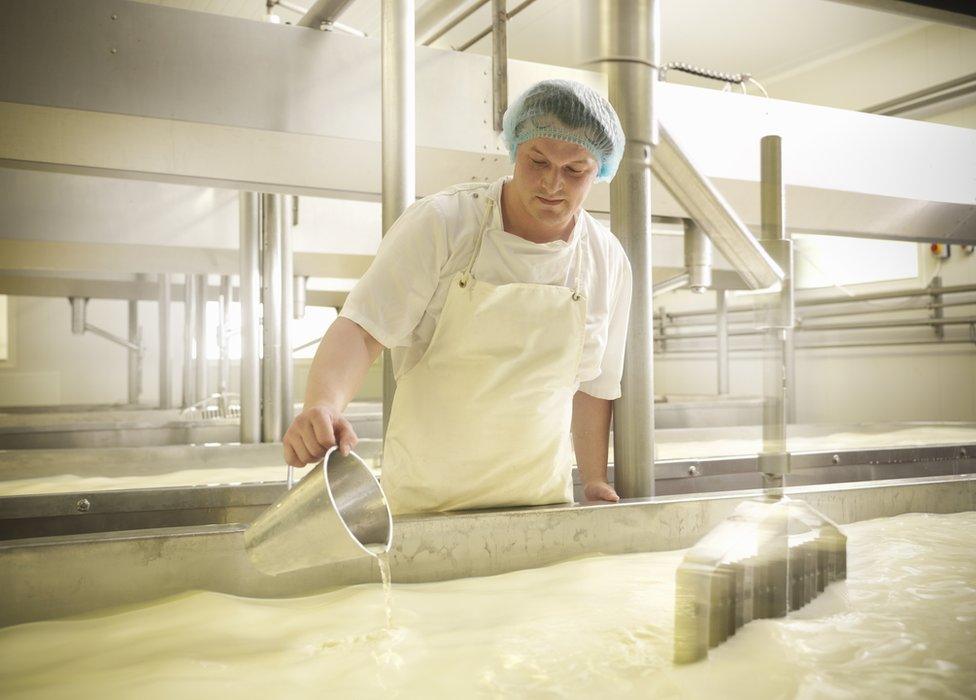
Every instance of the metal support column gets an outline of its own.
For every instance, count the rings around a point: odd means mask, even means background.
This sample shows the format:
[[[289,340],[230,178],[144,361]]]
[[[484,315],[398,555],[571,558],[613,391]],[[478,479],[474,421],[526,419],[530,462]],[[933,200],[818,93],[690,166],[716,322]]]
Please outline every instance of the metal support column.
[[[292,215],[291,196],[283,196],[281,212],[281,278],[281,353],[280,357],[281,379],[281,419],[280,436],[284,435],[291,423],[294,411],[293,390],[293,362],[291,336],[291,323],[294,313],[294,271],[292,241]]]
[[[240,403],[241,407],[240,428],[240,441],[245,444],[261,442],[261,397],[260,332],[259,311],[261,283],[260,278],[260,198],[255,192],[241,192],[239,198],[240,260],[241,344]]]
[[[127,402],[131,405],[138,404],[141,391],[142,369],[141,330],[139,326],[138,307],[138,301],[130,299],[127,303],[127,336],[129,343],[134,345],[139,349],[130,348],[127,352]]]
[[[281,288],[281,220],[282,196],[275,194],[262,194],[262,309],[263,347],[262,370],[262,442],[277,442],[283,437],[281,404],[282,386],[281,361]]]
[[[493,108],[493,127],[496,132],[501,132],[503,117],[508,105],[507,40],[507,5],[506,0],[492,0],[492,86]]]
[[[660,59],[660,1],[636,2],[624,0],[600,0],[595,7],[597,14],[585,23],[596,36],[594,63],[608,75],[609,100],[618,113],[627,141],[622,161],[610,188],[611,228],[621,241],[633,268],[633,293],[622,385],[622,396],[614,403],[614,451],[615,489],[624,498],[654,496],[654,478],[653,303],[651,269],[651,169],[652,149],[658,142],[658,128],[653,109]]]
[[[158,291],[159,376],[159,409],[169,409],[173,407],[172,392],[172,363],[171,322],[172,288],[170,274],[162,273],[157,276]]]
[[[220,396],[221,415],[226,415],[227,405],[227,396],[230,390],[230,353],[229,342],[230,330],[229,326],[230,314],[230,306],[232,299],[232,291],[231,276],[222,274],[220,281],[218,304],[218,337],[219,357],[217,390]]]
[[[795,328],[788,328],[785,332],[784,356],[786,403],[786,420],[787,424],[797,423],[796,361]],[[793,270],[788,270],[789,276],[788,280],[791,286],[791,295],[793,282]]]
[[[207,329],[206,320],[207,274],[198,274],[196,278],[194,287],[195,297],[195,314],[194,318],[195,326],[195,361],[194,404],[205,400],[208,396],[207,357]]]
[[[719,395],[727,395],[731,392],[729,388],[730,380],[729,331],[729,324],[727,302],[727,291],[723,289],[716,289],[717,358],[717,387]]]
[[[414,0],[382,0],[382,218],[384,236],[400,214],[415,201],[415,81]],[[395,390],[395,380],[389,350],[383,357],[383,436],[385,437]]]
[[[761,216],[762,226],[761,243],[786,274],[778,293],[767,295],[764,324],[763,421],[763,447],[759,459],[759,467],[763,475],[764,487],[774,495],[781,492],[784,475],[790,472],[790,466],[787,442],[787,336],[794,324],[793,267],[791,242],[785,230],[785,193],[782,172],[782,145],[780,136],[770,135],[761,140]]]
[[[186,408],[194,404],[195,390],[194,385],[195,375],[193,357],[193,348],[195,321],[195,276],[189,273],[184,275],[183,320],[183,350],[182,373],[182,407]]]

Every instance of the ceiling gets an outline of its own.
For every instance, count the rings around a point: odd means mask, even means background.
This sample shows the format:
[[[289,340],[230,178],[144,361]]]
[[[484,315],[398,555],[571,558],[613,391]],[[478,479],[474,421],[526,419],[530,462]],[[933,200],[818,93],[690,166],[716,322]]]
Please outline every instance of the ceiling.
[[[762,80],[841,51],[924,25],[918,20],[823,0],[662,0],[663,60],[686,62],[724,72],[750,74]],[[510,22],[508,41],[510,58],[567,66],[577,66],[580,60],[578,49],[584,3],[577,0],[537,0]],[[157,4],[259,20],[265,15],[265,0],[142,0]],[[380,32],[380,0],[356,0],[339,20],[374,36]],[[432,45],[442,48],[458,47],[490,25],[488,4]],[[296,21],[299,15],[279,6],[275,11],[286,22]],[[485,54],[491,49],[488,37],[468,50]],[[295,5],[308,6],[313,0],[291,0]],[[508,0],[509,9],[519,5],[519,0]]]

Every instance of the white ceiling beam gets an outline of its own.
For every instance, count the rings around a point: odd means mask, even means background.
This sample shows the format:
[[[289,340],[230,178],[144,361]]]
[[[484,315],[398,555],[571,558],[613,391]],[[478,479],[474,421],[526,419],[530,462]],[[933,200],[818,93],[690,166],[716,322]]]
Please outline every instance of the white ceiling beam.
[[[918,2],[910,0],[831,0],[839,3],[873,10],[891,13],[937,23],[949,24],[969,29],[976,29],[976,5],[970,0],[928,0],[924,2]]]
[[[134,3],[120,8],[113,0],[37,0],[29,5],[11,0],[0,0],[0,65],[7,66],[0,79],[0,165],[296,194],[375,197],[380,191],[380,42]],[[662,83],[658,110],[662,122],[703,173],[711,178],[746,223],[757,224],[759,138],[773,132],[783,137],[790,228],[794,230],[919,240],[975,241],[973,162],[976,157],[976,132],[957,128]],[[511,171],[507,156],[491,126],[490,58],[417,47],[417,194],[428,195],[456,182],[494,179]],[[510,95],[545,77],[571,77],[606,90],[602,75],[510,60]],[[654,191],[654,212],[671,217],[686,214],[659,186]],[[608,211],[608,187],[599,184],[585,204],[594,211]],[[127,30],[121,33],[106,18],[114,7]],[[119,52],[100,51],[111,43]]]

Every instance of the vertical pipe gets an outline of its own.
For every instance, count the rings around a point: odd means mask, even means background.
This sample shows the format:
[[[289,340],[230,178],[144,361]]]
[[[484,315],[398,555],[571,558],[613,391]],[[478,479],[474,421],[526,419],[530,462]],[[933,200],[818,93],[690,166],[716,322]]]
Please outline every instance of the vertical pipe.
[[[271,194],[262,194],[262,308],[263,348],[262,371],[262,442],[276,442],[282,438],[281,424],[282,420],[281,405],[282,381],[281,368],[281,226],[281,195]]]
[[[688,284],[692,292],[701,294],[712,286],[712,274],[713,246],[703,230],[692,219],[684,219],[684,260],[687,273],[689,278]]]
[[[128,372],[127,389],[127,402],[131,405],[138,404],[141,387],[141,351],[130,348],[127,351],[127,368]],[[130,299],[127,303],[127,333],[129,342],[141,346],[138,315],[138,301]]]
[[[764,331],[763,414],[763,448],[759,458],[759,466],[763,476],[764,486],[774,497],[781,492],[784,475],[789,472],[789,456],[787,448],[787,335],[792,325],[794,300],[792,291],[793,287],[792,262],[785,226],[785,192],[782,174],[782,145],[780,136],[764,136],[761,142],[761,242],[786,273],[780,292],[768,296]]]
[[[292,240],[292,209],[289,202],[294,197],[284,196],[281,211],[281,310],[280,314],[281,324],[281,417],[280,436],[283,436],[290,425],[293,418],[293,363],[291,337],[291,329],[294,307],[294,282]]]
[[[507,5],[506,0],[492,0],[492,85],[493,107],[493,127],[496,132],[501,132],[503,128],[502,123],[503,117],[508,105],[507,40]]]
[[[796,359],[795,329],[790,328],[785,331],[786,335],[784,347],[785,358],[786,423],[792,424],[797,422]],[[789,270],[789,280],[792,285],[793,271]]]
[[[382,0],[382,215],[384,236],[400,215],[415,200],[415,83],[414,0]],[[383,437],[388,426],[395,387],[395,380],[389,351],[385,351],[383,361]]]
[[[294,319],[303,319],[306,313],[307,295],[307,287],[308,277],[302,276],[295,276],[294,281],[293,298],[294,302],[293,315]]]
[[[239,196],[241,333],[240,422],[240,441],[245,444],[261,442],[261,385],[259,308],[260,298],[260,200],[256,192],[241,192]]]
[[[937,292],[943,287],[941,276],[934,276],[930,284],[930,288],[933,292],[931,298],[933,306],[932,319],[940,319],[944,318],[944,310],[942,306],[944,297],[941,293]],[[944,340],[945,336],[945,330],[944,326],[940,324],[933,325],[936,339],[940,341]]]
[[[230,390],[230,359],[229,336],[230,306],[232,298],[232,288],[230,275],[221,275],[218,302],[218,338],[219,342],[218,391],[220,398],[222,415],[226,415],[227,403],[227,395]]]
[[[162,273],[157,276],[158,284],[158,323],[159,345],[159,408],[168,409],[172,408],[172,347],[170,331],[171,321],[172,291],[171,278],[169,274]]]
[[[208,288],[207,274],[198,274],[196,278],[194,287],[195,297],[195,376],[194,393],[195,397],[194,404],[205,400],[208,396],[207,357],[207,329],[206,304]]]
[[[614,456],[615,488],[623,498],[654,496],[653,305],[651,267],[651,153],[658,140],[653,98],[660,62],[660,1],[636,2],[624,0],[601,0],[595,5],[597,15],[583,24],[596,33],[594,62],[608,75],[609,100],[619,115],[627,141],[622,162],[610,187],[611,228],[621,241],[633,268],[633,293],[622,384],[622,396],[614,403]]]
[[[182,407],[187,408],[195,403],[195,391],[194,384],[195,376],[193,358],[193,346],[195,322],[195,276],[187,272],[184,276],[184,336],[182,372]]]
[[[71,330],[72,334],[81,335],[85,333],[86,327],[86,310],[88,299],[80,297],[69,297],[69,301],[71,308]]]
[[[717,309],[716,313],[717,325],[717,363],[718,395],[727,395],[731,392],[729,388],[730,376],[729,333],[727,301],[727,291],[723,289],[716,289],[716,297]]]

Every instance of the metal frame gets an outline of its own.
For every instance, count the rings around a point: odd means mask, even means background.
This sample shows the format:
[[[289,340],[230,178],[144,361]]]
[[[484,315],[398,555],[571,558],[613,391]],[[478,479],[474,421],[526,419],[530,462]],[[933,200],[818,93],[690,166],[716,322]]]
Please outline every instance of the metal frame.
[[[277,597],[307,594],[327,587],[375,581],[378,577],[375,560],[368,557],[273,577],[259,574],[245,558],[242,525],[207,525],[26,539],[0,542],[0,626],[42,620],[145,601],[190,590],[209,590],[244,596]],[[390,561],[395,580],[405,583],[490,575],[544,565],[587,554],[616,554],[687,547],[727,517],[740,502],[757,494],[749,491],[707,496],[662,498],[603,505],[548,507],[401,518],[396,523]],[[839,524],[909,512],[956,512],[976,509],[976,475],[968,475],[787,489]]]
[[[0,57],[6,65],[46,66],[43,80],[29,70],[11,72],[0,85],[0,162],[6,166],[88,173],[277,192],[374,196],[381,191],[379,95],[361,86],[378,84],[381,47],[379,41],[323,32],[296,40],[307,29],[254,22],[139,3],[119,7],[113,0],[35,0],[29,7],[14,0],[2,0],[5,22],[0,30]],[[798,145],[795,157],[804,181],[788,183],[793,229],[918,240],[935,230],[942,241],[976,241],[976,220],[971,215],[973,192],[967,174],[974,147],[963,129],[745,96],[732,100],[717,91],[661,83],[660,118],[706,176],[710,176],[745,223],[758,223],[753,164],[732,156],[740,145],[774,130]],[[417,48],[419,194],[431,194],[449,183],[504,174],[509,167],[489,124],[482,126],[485,100],[490,100],[490,86],[481,77],[490,70],[488,57]],[[552,70],[535,64],[511,63],[510,83],[521,85]],[[663,190],[654,195],[658,214],[683,215],[678,203]],[[587,206],[594,211],[608,211],[608,188],[595,186]],[[288,93],[279,100],[256,104],[254,93],[279,94],[281,74],[289,74]],[[112,132],[115,149],[90,149],[86,143]],[[567,75],[599,86],[601,78],[585,71],[566,71]],[[918,168],[932,164],[939,177],[917,179]],[[321,168],[321,162],[361,164],[355,168]],[[328,110],[338,95],[347,102],[347,110]],[[444,94],[443,84],[459,86],[461,93]],[[905,144],[896,154],[885,146],[893,142]],[[82,81],[92,89],[78,92],[71,87]],[[298,73],[287,68],[296,64],[310,68]],[[719,111],[724,117],[719,124],[710,116]],[[118,53],[99,50],[111,43]],[[166,39],[180,35],[178,46]],[[55,129],[60,139],[46,138]]]
[[[885,12],[889,12],[927,21],[948,24],[970,29],[976,29],[976,12],[970,7],[968,11],[964,8],[965,0],[832,0],[840,3]]]
[[[416,193],[416,55],[414,21],[415,13],[413,0],[382,0],[382,230],[384,237],[402,212],[415,201]],[[389,423],[396,383],[390,350],[383,350],[383,436]]]

